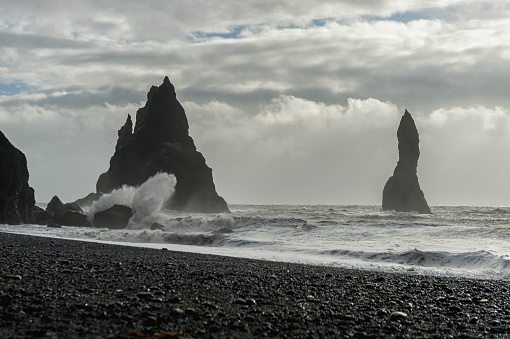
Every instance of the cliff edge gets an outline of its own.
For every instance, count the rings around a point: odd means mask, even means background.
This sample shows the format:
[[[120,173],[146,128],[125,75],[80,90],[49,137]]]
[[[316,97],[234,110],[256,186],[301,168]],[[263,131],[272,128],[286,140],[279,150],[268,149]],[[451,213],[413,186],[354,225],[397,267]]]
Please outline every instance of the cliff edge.
[[[33,223],[34,221],[32,210],[35,204],[34,190],[28,185],[29,175],[26,157],[20,150],[13,146],[3,133],[0,130],[0,223],[14,224],[29,223]]]

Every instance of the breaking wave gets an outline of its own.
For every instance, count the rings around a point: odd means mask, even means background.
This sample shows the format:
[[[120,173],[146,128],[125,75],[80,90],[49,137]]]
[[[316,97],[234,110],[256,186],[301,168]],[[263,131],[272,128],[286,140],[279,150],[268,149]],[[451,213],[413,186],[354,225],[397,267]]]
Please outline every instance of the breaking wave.
[[[170,200],[174,192],[176,181],[175,176],[167,173],[158,173],[138,187],[124,186],[100,197],[100,199],[93,203],[89,209],[84,211],[90,221],[92,220],[95,213],[108,209],[117,204],[127,206],[133,209],[134,214],[131,218],[128,228],[142,228],[153,223],[155,215],[163,210]]]
[[[128,245],[271,260],[409,273],[510,280],[510,255],[507,250],[510,239],[510,213],[508,208],[448,207],[436,207],[434,215],[423,215],[382,211],[379,206],[280,206],[230,205],[232,213],[207,214],[183,212],[165,209],[174,191],[175,179],[172,175],[158,174],[139,187],[124,187],[102,197],[87,212],[88,216],[117,204],[129,206],[135,211],[127,228],[120,230],[92,228],[66,227],[55,229],[37,225],[12,226],[0,224],[0,231],[113,243]]]
[[[508,271],[510,267],[510,256],[505,254],[499,254],[485,250],[454,253],[443,251],[426,251],[415,249],[401,252],[371,252],[343,250],[329,250],[327,254],[335,255],[341,257],[347,257],[361,260],[365,262],[395,264],[409,266],[450,269],[466,269],[470,270],[485,269],[504,271]]]

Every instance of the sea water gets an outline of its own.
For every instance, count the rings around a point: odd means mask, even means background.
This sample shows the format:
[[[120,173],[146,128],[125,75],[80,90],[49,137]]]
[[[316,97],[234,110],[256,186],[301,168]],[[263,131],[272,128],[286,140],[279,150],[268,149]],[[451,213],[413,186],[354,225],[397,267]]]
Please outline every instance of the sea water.
[[[510,280],[510,207],[432,207],[433,215],[384,211],[379,206],[270,205],[229,205],[232,213],[199,214],[168,210],[163,207],[170,197],[175,178],[167,175],[158,175],[137,189],[125,188],[104,197],[85,211],[91,219],[95,211],[107,208],[118,202],[131,206],[135,211],[127,228],[122,230],[76,227],[51,228],[38,225],[0,225],[0,231],[24,234],[146,247],[277,261],[416,274]],[[150,230],[154,222],[162,225],[163,229]]]

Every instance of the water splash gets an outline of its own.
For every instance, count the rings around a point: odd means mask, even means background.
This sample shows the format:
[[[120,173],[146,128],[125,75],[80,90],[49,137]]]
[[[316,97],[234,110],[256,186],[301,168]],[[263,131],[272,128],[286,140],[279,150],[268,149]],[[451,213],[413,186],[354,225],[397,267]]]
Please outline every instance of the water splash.
[[[174,192],[176,181],[175,176],[167,173],[158,173],[138,187],[126,186],[126,185],[119,189],[113,191],[109,194],[103,195],[100,199],[93,203],[91,207],[85,211],[88,219],[92,220],[95,213],[108,209],[117,204],[127,206],[133,209],[134,214],[131,218],[128,227],[130,229],[141,229],[151,225],[157,218],[157,213],[164,209]]]
[[[166,175],[158,175],[139,188],[124,188],[105,197],[96,203],[95,209],[105,208],[121,201],[136,210],[128,229],[116,230],[93,228],[65,227],[58,229],[37,225],[0,225],[0,231],[113,243],[127,245],[169,249],[183,251],[332,266],[401,272],[409,274],[422,274],[510,280],[510,258],[508,245],[510,241],[510,214],[508,208],[480,207],[435,207],[433,215],[381,211],[380,206],[287,206],[235,205],[231,206],[232,213],[206,214],[174,211],[163,208],[173,192],[174,177]],[[150,228],[153,221],[162,224],[161,228]]]

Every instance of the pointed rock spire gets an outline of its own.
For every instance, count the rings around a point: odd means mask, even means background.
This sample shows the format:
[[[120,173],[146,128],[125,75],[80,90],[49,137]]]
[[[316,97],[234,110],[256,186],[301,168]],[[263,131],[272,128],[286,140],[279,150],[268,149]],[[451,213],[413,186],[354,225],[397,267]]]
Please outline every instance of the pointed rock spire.
[[[159,87],[152,86],[147,96],[148,98],[146,105],[138,110],[136,116],[136,123],[134,133],[156,142],[181,142],[190,145],[194,145],[193,141],[189,136],[189,127],[187,118],[183,108],[177,99],[174,86],[170,82],[167,76]]]
[[[120,129],[115,153],[111,159],[109,170],[101,175],[97,181],[96,188],[98,193],[108,193],[124,185],[133,186],[139,186],[151,177],[160,172],[174,174],[177,181],[170,208],[195,212],[229,212],[228,207],[224,199],[217,194],[213,181],[212,170],[208,167],[202,154],[196,150],[193,139],[188,135],[189,125],[184,109],[176,98],[175,89],[166,76],[160,86],[152,86],[148,93],[146,105],[137,111],[135,128],[133,133],[130,115],[124,126]]]
[[[397,131],[399,155],[399,160],[392,176],[388,180],[383,191],[383,199],[382,206],[384,210],[407,211],[416,211],[420,213],[431,213],[430,209],[418,182],[417,171],[418,160],[420,155],[419,146],[419,135],[413,119],[409,112],[406,109]]]
[[[131,117],[128,113],[128,117],[125,123],[118,132],[118,140],[116,146],[116,150],[117,150],[125,145],[129,142],[130,138],[132,135],[133,126],[131,118]]]

